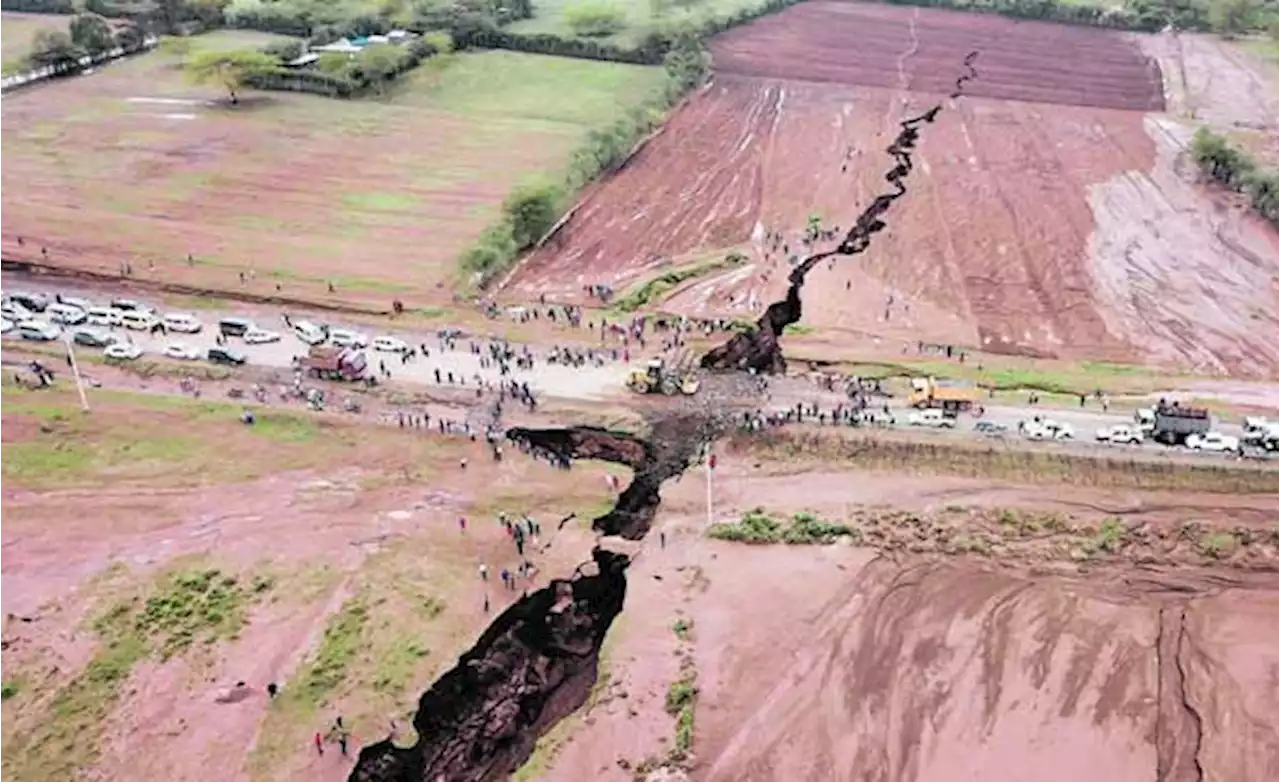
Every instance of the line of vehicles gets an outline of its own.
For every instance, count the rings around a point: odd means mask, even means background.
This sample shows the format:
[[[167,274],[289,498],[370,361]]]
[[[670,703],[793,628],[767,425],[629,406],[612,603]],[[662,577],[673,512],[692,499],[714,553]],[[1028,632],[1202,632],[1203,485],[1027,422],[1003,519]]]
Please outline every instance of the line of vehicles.
[[[205,330],[205,324],[194,314],[183,312],[160,313],[150,306],[128,298],[115,298],[104,306],[76,297],[19,291],[6,293],[0,303],[0,331],[33,341],[47,342],[65,339],[82,347],[102,349],[104,358],[113,361],[133,361],[145,353],[128,333],[196,335]],[[371,339],[358,331],[285,318],[286,329],[309,348],[307,354],[297,358],[298,366],[313,377],[340,380],[364,380],[368,363],[361,349],[369,347],[377,351],[398,354],[408,353],[413,349],[401,338],[384,334]],[[213,364],[240,365],[247,362],[246,354],[227,345],[234,337],[249,346],[281,342],[282,333],[266,328],[247,318],[231,316],[217,320],[218,345],[205,349],[180,341],[169,342],[158,354],[166,358],[185,361],[207,360]]]

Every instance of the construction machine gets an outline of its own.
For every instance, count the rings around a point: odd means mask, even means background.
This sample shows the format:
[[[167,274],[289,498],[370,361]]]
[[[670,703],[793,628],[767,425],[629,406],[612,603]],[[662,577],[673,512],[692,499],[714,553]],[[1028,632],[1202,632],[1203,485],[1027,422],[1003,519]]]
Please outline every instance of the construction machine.
[[[929,378],[912,378],[908,403],[917,409],[932,408],[939,408],[950,411],[966,411],[979,401],[979,389],[970,381]]]
[[[627,379],[627,387],[634,392],[644,394],[658,394],[670,396],[679,394],[692,395],[696,393],[699,387],[699,382],[691,371],[681,368],[679,364],[671,368],[659,357],[647,362],[644,368],[631,370]]]

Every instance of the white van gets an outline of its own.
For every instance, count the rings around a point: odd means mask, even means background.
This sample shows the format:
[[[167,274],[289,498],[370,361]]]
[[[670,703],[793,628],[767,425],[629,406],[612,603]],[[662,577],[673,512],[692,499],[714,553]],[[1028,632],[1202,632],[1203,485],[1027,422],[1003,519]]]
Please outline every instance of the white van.
[[[141,331],[148,331],[155,327],[160,321],[155,315],[147,311],[126,311],[122,313],[121,320],[122,325],[129,329]]]
[[[122,325],[123,311],[115,308],[100,306],[93,306],[86,310],[87,318],[90,323],[94,325],[107,326],[118,326]]]
[[[80,308],[72,305],[61,303],[54,303],[49,305],[46,310],[46,315],[51,321],[64,325],[79,325],[87,320],[87,314]]]
[[[323,343],[326,339],[326,331],[319,326],[308,321],[296,321],[293,326],[293,330],[298,339],[309,345],[317,345]]]
[[[188,313],[175,312],[166,314],[163,319],[164,324],[167,330],[182,333],[197,333],[201,331],[202,327],[201,321],[194,316]]]

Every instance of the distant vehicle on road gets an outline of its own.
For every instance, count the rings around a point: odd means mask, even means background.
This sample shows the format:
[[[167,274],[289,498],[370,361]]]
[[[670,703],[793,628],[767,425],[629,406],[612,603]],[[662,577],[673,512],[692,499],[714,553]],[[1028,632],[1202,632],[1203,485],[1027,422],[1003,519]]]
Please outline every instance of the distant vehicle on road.
[[[397,337],[384,335],[375,337],[372,342],[372,346],[374,350],[382,352],[401,353],[408,352],[409,348],[408,344],[403,340]]]
[[[1054,421],[1050,419],[1041,419],[1037,417],[1030,422],[1023,422],[1020,428],[1025,437],[1032,440],[1047,440],[1056,441],[1073,439],[1074,433],[1070,425]]]
[[[189,361],[201,359],[203,352],[196,348],[180,343],[171,343],[164,348],[163,355],[167,358]]]
[[[978,434],[990,436],[998,436],[1007,433],[1008,429],[1006,425],[988,420],[979,420],[974,424],[973,431]]]
[[[75,344],[95,348],[104,348],[121,341],[116,335],[89,328],[81,328],[76,330],[72,334],[72,340]]]
[[[123,324],[123,316],[125,311],[115,308],[103,306],[92,306],[86,309],[87,320],[90,324],[104,326],[119,326]]]
[[[942,409],[933,408],[911,413],[908,417],[908,424],[912,426],[919,426],[937,428],[955,428],[956,424],[955,417],[947,415]]]
[[[202,330],[203,326],[202,322],[194,316],[188,313],[175,312],[165,314],[163,318],[163,322],[167,330],[180,333],[198,333]]]
[[[367,364],[365,354],[357,349],[317,345],[311,347],[308,355],[299,359],[299,366],[313,377],[334,380],[358,380],[363,377]]]
[[[16,324],[7,318],[0,318],[0,333],[9,333],[16,328]]]
[[[7,299],[20,305],[26,309],[38,313],[43,312],[48,306],[50,302],[48,296],[44,294],[24,291],[18,291],[7,294]]]
[[[88,316],[86,312],[78,307],[66,304],[58,303],[50,304],[46,309],[46,313],[49,319],[54,322],[63,325],[72,326],[80,324],[86,321]]]
[[[245,318],[235,317],[224,317],[219,322],[219,331],[223,336],[232,337],[238,337],[243,336],[248,332],[256,327],[253,321]]]
[[[1120,424],[1098,429],[1095,436],[1096,440],[1100,442],[1109,442],[1115,444],[1142,444],[1144,438],[1141,430],[1129,424]]]
[[[59,326],[46,322],[31,320],[18,325],[18,334],[24,339],[35,341],[52,341],[58,339],[62,333]]]
[[[143,352],[141,348],[134,343],[118,342],[107,347],[103,353],[104,357],[109,360],[120,361],[128,361],[135,360],[141,356]]]
[[[1152,438],[1167,445],[1177,445],[1185,443],[1191,435],[1202,435],[1210,432],[1212,421],[1208,409],[1183,406],[1176,402],[1169,404],[1161,404],[1155,407]]]
[[[1187,437],[1185,442],[1187,447],[1194,451],[1224,452],[1237,451],[1241,445],[1237,438],[1210,431],[1203,434],[1193,434]]]
[[[125,298],[115,298],[110,303],[111,307],[119,310],[141,312],[154,312],[150,306],[136,300]]]
[[[363,348],[369,346],[369,341],[367,336],[356,331],[345,329],[331,329],[329,332],[329,342],[333,345],[339,347],[354,347]]]
[[[149,331],[161,322],[156,316],[149,311],[137,310],[127,310],[122,313],[121,321],[122,325],[126,328],[139,331]]]
[[[918,409],[931,408],[939,408],[955,412],[969,410],[979,400],[979,390],[974,383],[965,380],[929,378],[912,378],[911,383],[911,390],[908,396],[908,404]]]
[[[295,321],[292,327],[294,333],[297,338],[309,346],[314,346],[323,343],[326,339],[326,330],[322,327],[308,321]]]
[[[250,327],[247,331],[243,332],[243,339],[246,344],[266,344],[280,341],[282,337],[278,332],[264,329],[255,325]]]
[[[247,357],[241,352],[226,348],[220,347],[214,347],[207,350],[207,360],[211,363],[223,365],[229,365],[238,366],[246,363]]]
[[[35,318],[36,313],[15,300],[11,299],[5,299],[0,305],[0,315],[16,323],[27,321]]]

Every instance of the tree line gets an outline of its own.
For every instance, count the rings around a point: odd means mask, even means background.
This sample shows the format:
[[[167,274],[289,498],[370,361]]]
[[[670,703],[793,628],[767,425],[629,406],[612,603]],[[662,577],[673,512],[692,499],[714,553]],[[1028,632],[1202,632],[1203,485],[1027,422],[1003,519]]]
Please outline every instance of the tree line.
[[[1232,145],[1227,138],[1202,127],[1198,130],[1193,138],[1190,153],[1201,172],[1212,180],[1232,190],[1246,195],[1253,209],[1273,223],[1278,221],[1278,198],[1280,190],[1277,179],[1277,171],[1273,168],[1260,168],[1253,158],[1242,150]]]
[[[145,44],[146,35],[139,26],[129,23],[120,24],[113,30],[110,22],[98,13],[84,12],[73,15],[67,30],[39,29],[33,36],[30,52],[23,61],[24,66],[31,70],[50,68],[60,72],[71,72],[83,67],[83,60],[97,61],[119,48],[127,53],[141,50]]]

